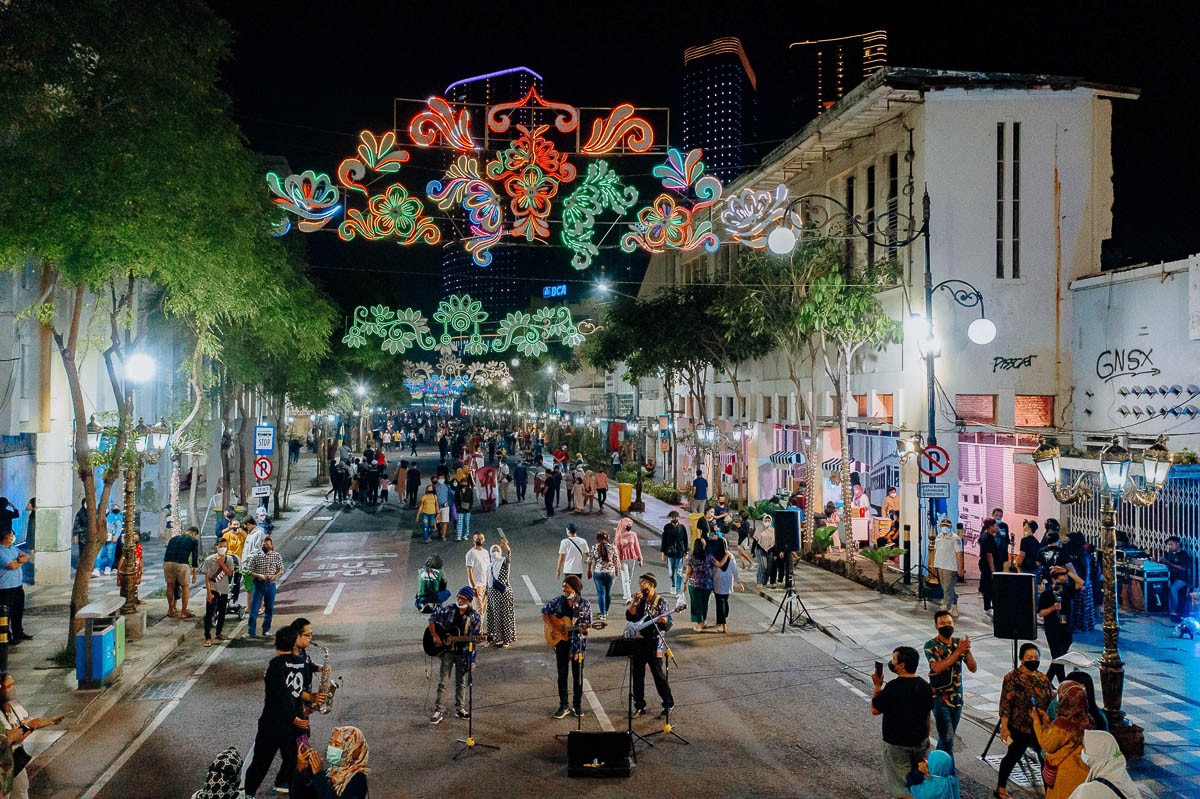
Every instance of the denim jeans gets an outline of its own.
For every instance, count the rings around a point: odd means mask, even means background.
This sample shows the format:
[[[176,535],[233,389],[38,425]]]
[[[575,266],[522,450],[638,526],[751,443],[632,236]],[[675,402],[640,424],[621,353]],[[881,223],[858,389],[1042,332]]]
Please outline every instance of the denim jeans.
[[[470,512],[465,512],[459,511],[456,526],[456,538],[469,538],[471,534],[470,529]]]
[[[956,731],[962,712],[962,707],[951,707],[939,696],[935,696],[933,703],[933,715],[937,732],[937,749],[952,755]]]
[[[256,633],[256,624],[260,605],[264,606],[262,632],[267,635],[270,631],[277,589],[277,584],[273,582],[256,581],[253,584],[250,601],[248,630],[250,637],[254,637]]]
[[[600,615],[605,616],[607,615],[611,602],[611,592],[614,579],[614,573],[608,572],[595,572],[593,577],[597,593],[597,599]]]
[[[682,590],[682,586],[684,574],[684,557],[667,557],[669,576],[673,591],[676,595]]]
[[[1188,586],[1187,581],[1176,579],[1170,582],[1169,587],[1169,600],[1170,614],[1173,619],[1188,615],[1190,608],[1190,598],[1188,594]]]
[[[106,569],[111,568],[115,565],[116,541],[109,541],[104,544],[96,559],[94,568],[104,571]]]
[[[420,517],[425,542],[429,542],[431,537],[432,529],[437,517],[433,514],[426,514],[422,513]]]
[[[956,608],[958,599],[956,586],[957,574],[957,570],[952,570],[937,568],[937,576],[943,590],[943,599],[941,605],[942,609],[949,609]]]

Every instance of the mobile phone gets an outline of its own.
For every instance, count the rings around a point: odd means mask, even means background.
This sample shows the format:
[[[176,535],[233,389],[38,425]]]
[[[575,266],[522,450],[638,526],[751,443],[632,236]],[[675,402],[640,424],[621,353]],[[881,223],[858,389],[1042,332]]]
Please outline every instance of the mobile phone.
[[[875,661],[874,665],[875,675],[879,677],[883,677],[883,672],[884,664],[879,661]]]
[[[298,751],[303,751],[310,748],[310,740],[308,734],[304,734],[297,737],[296,739]]]
[[[1031,704],[1033,708],[1037,708],[1038,704],[1037,698],[1035,697],[1031,697]]]
[[[500,539],[504,540],[508,539],[502,528],[497,528],[499,537]]]

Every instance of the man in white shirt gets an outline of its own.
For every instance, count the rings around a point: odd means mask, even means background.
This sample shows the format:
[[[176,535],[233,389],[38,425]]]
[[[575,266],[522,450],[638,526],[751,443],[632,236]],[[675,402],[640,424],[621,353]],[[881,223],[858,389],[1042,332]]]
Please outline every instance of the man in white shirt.
[[[560,543],[556,574],[556,579],[562,579],[568,575],[574,574],[582,580],[585,569],[585,565],[590,549],[587,541],[577,536],[576,527],[573,523],[568,523],[565,528],[566,535]]]
[[[939,532],[934,542],[934,556],[932,566],[936,573],[943,590],[941,609],[949,611],[953,617],[958,617],[956,582],[956,577],[965,575],[965,565],[962,538],[956,531],[949,519],[942,519],[939,525]]]
[[[474,592],[477,606],[481,615],[486,609],[486,595],[488,567],[490,563],[490,556],[488,550],[484,548],[485,536],[478,532],[473,535],[473,547],[467,551],[465,559],[467,582]]]
[[[497,473],[497,483],[500,500],[500,504],[508,504],[508,497],[510,481],[510,469],[505,459],[501,457]]]

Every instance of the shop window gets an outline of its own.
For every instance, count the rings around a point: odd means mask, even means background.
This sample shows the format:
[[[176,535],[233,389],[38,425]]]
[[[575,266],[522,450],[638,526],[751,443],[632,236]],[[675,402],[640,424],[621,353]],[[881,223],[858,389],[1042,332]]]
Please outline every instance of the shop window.
[[[996,412],[996,395],[955,394],[955,413],[957,418],[962,424],[977,425],[995,424]]]
[[[1015,399],[1015,425],[1019,427],[1053,427],[1054,396],[1050,395],[1017,395]]]

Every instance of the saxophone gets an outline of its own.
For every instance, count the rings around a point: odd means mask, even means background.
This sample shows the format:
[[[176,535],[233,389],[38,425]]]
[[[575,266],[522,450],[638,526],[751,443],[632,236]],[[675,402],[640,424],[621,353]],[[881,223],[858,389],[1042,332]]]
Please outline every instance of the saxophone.
[[[318,693],[324,696],[324,701],[320,702],[315,705],[316,710],[322,714],[329,714],[332,710],[335,693],[342,685],[343,681],[341,677],[333,679],[328,648],[318,645],[323,653],[323,663],[320,670],[320,681],[317,689]]]

